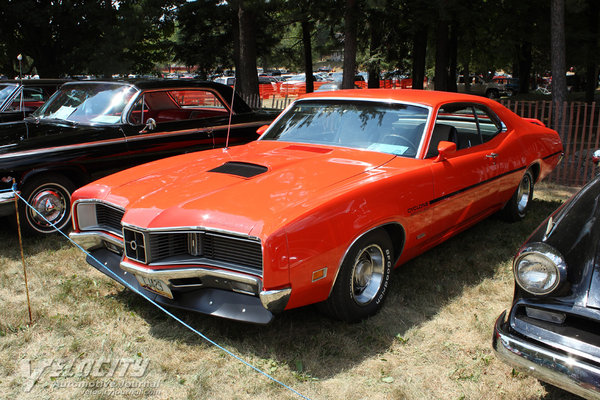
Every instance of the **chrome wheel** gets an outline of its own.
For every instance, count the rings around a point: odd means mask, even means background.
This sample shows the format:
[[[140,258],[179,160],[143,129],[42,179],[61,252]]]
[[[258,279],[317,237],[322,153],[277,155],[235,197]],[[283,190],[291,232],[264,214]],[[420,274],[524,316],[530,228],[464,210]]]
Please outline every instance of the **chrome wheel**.
[[[382,284],[385,265],[385,259],[383,251],[379,246],[372,244],[360,251],[354,263],[352,278],[352,295],[357,304],[364,305],[370,303],[376,296]]]
[[[71,206],[70,197],[75,188],[72,182],[63,176],[52,174],[50,175],[44,175],[34,178],[23,186],[22,192],[22,196],[28,204],[19,204],[19,213],[21,217],[21,223],[23,230],[30,233],[45,234],[54,233],[57,229],[62,230],[68,226],[70,219],[70,208]]]
[[[524,214],[527,209],[531,195],[532,187],[532,182],[530,174],[525,174],[518,188],[517,197],[517,206],[519,214]]]
[[[526,215],[529,207],[530,207],[533,196],[534,188],[534,177],[531,169],[526,171],[510,199],[505,205],[503,209],[500,212],[500,216],[507,221],[514,222],[522,220]]]
[[[382,306],[388,290],[393,262],[393,245],[389,234],[382,228],[368,232],[358,239],[350,247],[341,264],[339,273],[328,299],[320,305],[320,309],[335,318],[349,322],[356,322],[374,315]]]

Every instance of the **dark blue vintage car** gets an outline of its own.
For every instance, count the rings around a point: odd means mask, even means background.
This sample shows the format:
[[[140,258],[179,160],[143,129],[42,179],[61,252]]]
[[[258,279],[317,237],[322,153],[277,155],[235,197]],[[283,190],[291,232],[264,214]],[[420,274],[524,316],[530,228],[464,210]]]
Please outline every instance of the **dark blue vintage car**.
[[[135,82],[113,81],[83,81],[66,83],[42,106],[22,121],[0,124],[0,191],[0,217],[14,214],[14,194],[8,190],[14,178],[23,198],[40,212],[43,218],[31,208],[19,207],[22,228],[31,233],[49,233],[55,230],[47,220],[60,229],[68,228],[71,214],[70,194],[78,187],[108,174],[156,159],[183,153],[245,143],[257,139],[256,128],[271,122],[278,113],[252,110],[230,87],[216,83],[187,80],[149,80]]]
[[[512,306],[499,317],[495,326],[493,338],[493,347],[501,359],[515,368],[546,382],[587,398],[600,398],[600,177],[595,178],[537,228],[521,248],[514,259],[515,292]]]

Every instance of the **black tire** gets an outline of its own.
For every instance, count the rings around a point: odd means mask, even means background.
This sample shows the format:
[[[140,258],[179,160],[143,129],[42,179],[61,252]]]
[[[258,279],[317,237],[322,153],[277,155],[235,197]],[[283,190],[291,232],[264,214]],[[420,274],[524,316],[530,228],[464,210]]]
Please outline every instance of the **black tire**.
[[[385,231],[378,229],[367,234],[353,244],[343,261],[336,281],[330,296],[326,301],[320,304],[321,310],[334,318],[348,322],[357,322],[376,314],[382,306],[388,290],[391,273],[393,266],[393,248],[391,240]]]
[[[67,178],[61,175],[55,174],[48,174],[34,177],[27,181],[25,183],[21,189],[21,195],[29,205],[34,207],[45,217],[43,218],[33,209],[19,200],[19,216],[22,232],[25,234],[50,234],[56,232],[56,229],[44,219],[45,218],[63,232],[70,228],[71,208],[71,201],[70,197],[76,186]]]
[[[524,175],[519,184],[512,197],[500,212],[500,216],[505,220],[511,222],[516,222],[522,220],[526,215],[533,197],[534,187],[534,182],[533,175],[529,169]]]

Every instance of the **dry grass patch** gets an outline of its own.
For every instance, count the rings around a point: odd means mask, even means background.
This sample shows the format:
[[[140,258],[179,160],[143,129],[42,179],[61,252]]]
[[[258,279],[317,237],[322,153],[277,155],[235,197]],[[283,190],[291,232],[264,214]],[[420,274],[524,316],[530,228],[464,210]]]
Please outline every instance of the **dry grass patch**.
[[[312,399],[537,399],[570,398],[569,394],[514,371],[497,360],[491,348],[491,334],[494,321],[511,302],[513,287],[511,264],[514,253],[532,230],[572,193],[563,187],[541,185],[537,190],[531,214],[523,222],[510,225],[492,217],[394,271],[389,297],[381,313],[365,322],[350,325],[322,317],[312,306],[281,314],[270,326],[254,326],[178,311],[176,315],[227,349]],[[180,325],[145,301],[87,265],[82,255],[62,238],[25,239],[25,253],[29,276],[34,322],[29,327],[19,250],[15,233],[3,227],[0,238],[4,245],[0,258],[0,399],[73,399],[152,398],[161,399],[295,399],[299,397],[232,358]],[[109,373],[114,363],[124,361],[136,366],[148,363],[142,377]],[[35,370],[52,361],[52,366],[42,372],[33,386],[27,366]],[[87,363],[106,359],[95,374],[85,370]],[[127,387],[145,382],[145,388]]]

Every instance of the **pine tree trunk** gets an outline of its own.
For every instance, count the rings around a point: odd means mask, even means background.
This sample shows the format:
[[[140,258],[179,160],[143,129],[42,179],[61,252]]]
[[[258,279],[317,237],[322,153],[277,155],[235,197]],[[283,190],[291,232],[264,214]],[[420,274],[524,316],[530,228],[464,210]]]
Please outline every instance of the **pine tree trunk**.
[[[350,89],[354,88],[354,80],[356,69],[357,37],[357,0],[346,0],[345,24],[344,49],[343,75],[342,88],[345,89]]]
[[[444,91],[448,90],[448,64],[449,58],[448,54],[449,42],[449,27],[448,22],[439,18],[436,31],[436,49],[435,66],[434,89],[437,91]]]
[[[312,59],[311,32],[311,25],[308,20],[308,16],[305,16],[301,24],[303,41],[304,55],[305,74],[306,82],[306,93],[312,93],[314,89],[313,64]]]
[[[243,0],[239,0],[238,11],[239,33],[239,62],[235,69],[240,72],[236,75],[239,79],[236,83],[236,88],[238,92],[247,97],[259,95],[256,48],[255,16],[252,10],[245,5]]]
[[[413,44],[413,51],[412,74],[412,89],[423,89],[423,83],[425,76],[426,55],[427,41],[427,37],[428,31],[426,26],[422,26],[414,33]]]
[[[565,132],[562,132],[562,107],[565,100],[566,102],[566,94],[567,90],[566,83],[565,38],[564,11],[564,0],[551,0],[551,50],[552,86],[552,98],[555,108],[556,117],[555,122],[554,129],[558,131],[565,143]]]

